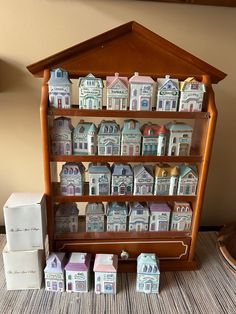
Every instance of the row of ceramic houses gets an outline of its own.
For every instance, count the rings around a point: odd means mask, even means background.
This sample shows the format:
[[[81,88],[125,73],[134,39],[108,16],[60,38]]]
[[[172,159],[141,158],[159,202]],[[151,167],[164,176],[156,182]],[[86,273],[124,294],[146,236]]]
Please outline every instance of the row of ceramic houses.
[[[86,76],[78,79],[79,109],[102,109],[104,102],[108,110],[126,110],[128,109],[138,111],[145,111],[152,110],[153,104],[157,111],[202,111],[202,107],[205,90],[205,85],[192,77],[187,78],[181,82],[176,78],[170,78],[169,74],[162,78],[158,78],[157,83],[149,76],[143,76],[136,72],[129,80],[127,77],[119,76],[119,72],[112,76],[107,76],[105,86],[107,92],[103,92],[104,84],[102,78],[97,78],[91,73]],[[71,108],[71,82],[67,72],[60,68],[52,69],[48,83],[49,99],[50,106],[58,108]],[[106,94],[106,100],[103,101],[103,94]]]
[[[77,292],[82,293],[90,291],[90,279],[91,257],[90,253],[72,253],[68,261],[66,254],[61,252],[59,253],[51,253],[47,260],[47,264],[44,271],[45,277],[45,289],[49,291],[58,292]],[[117,277],[118,259],[117,255],[111,254],[96,254],[93,268],[94,274],[94,289],[96,294],[116,294],[117,290]],[[151,293],[159,293],[160,272],[159,267],[159,262],[154,253],[141,253],[137,259],[137,270],[136,289],[138,292]]]
[[[160,125],[149,122],[144,124],[142,127],[139,121],[132,119],[124,120],[124,124],[122,130],[115,120],[108,121],[104,120],[98,125],[98,129],[94,123],[80,121],[75,128],[72,126],[71,119],[66,117],[60,117],[53,120],[53,124],[50,133],[52,154],[55,155],[109,155],[107,156],[116,155],[131,156],[148,155],[161,156],[165,155],[174,156],[186,156],[190,154],[193,129],[190,125],[178,122],[170,122],[165,125]]]
[[[178,165],[158,164],[154,166],[150,165],[136,164],[132,167],[128,164],[121,164],[115,163],[111,166],[107,163],[90,163],[87,171],[87,175],[89,186],[89,195],[196,195],[198,180],[198,171],[196,165],[190,165],[182,164]],[[62,195],[71,196],[79,196],[85,194],[84,188],[85,182],[85,168],[83,164],[79,162],[67,162],[62,167],[60,174],[60,187]]]
[[[192,213],[191,205],[189,203],[177,202],[173,202],[172,204],[164,203],[145,203],[134,202],[127,204],[124,202],[112,202],[107,204],[105,211],[103,203],[88,203],[85,210],[86,222],[86,232],[121,231],[148,231],[188,231],[191,229]],[[85,231],[80,229],[78,221],[79,212],[76,203],[60,203],[55,210],[55,229],[57,233],[78,232]]]

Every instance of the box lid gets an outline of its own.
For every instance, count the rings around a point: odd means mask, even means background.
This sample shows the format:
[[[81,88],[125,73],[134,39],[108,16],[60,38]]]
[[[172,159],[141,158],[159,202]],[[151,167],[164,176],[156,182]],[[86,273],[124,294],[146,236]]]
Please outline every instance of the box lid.
[[[28,206],[34,204],[40,204],[42,200],[44,194],[42,193],[12,193],[5,204],[4,207],[11,207]]]

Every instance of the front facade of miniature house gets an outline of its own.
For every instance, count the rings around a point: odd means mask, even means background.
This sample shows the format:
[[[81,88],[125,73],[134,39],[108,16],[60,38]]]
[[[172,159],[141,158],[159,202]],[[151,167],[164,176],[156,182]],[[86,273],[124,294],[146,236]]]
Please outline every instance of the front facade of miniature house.
[[[91,73],[84,77],[79,78],[78,82],[79,96],[79,108],[82,109],[102,109],[102,104],[103,86],[103,82],[101,78],[97,78],[92,74]]]
[[[179,180],[177,194],[180,195],[196,195],[197,186],[198,182],[198,173],[197,168],[195,165],[191,166],[184,165],[180,165],[179,168]]]
[[[73,153],[76,155],[96,155],[97,149],[97,129],[94,123],[84,122],[82,119],[77,125],[74,130],[73,135]]]
[[[179,90],[179,84],[178,79],[171,79],[169,75],[166,75],[165,78],[158,78],[157,81],[157,99],[156,110],[159,111],[177,111],[178,106]]]
[[[131,204],[130,202],[129,219],[129,231],[146,231],[148,230],[149,218],[149,209],[146,203],[144,203],[132,202]]]
[[[170,166],[166,164],[162,165],[162,164],[158,165],[158,163],[155,167],[155,178],[154,191],[154,195],[175,195],[177,194],[178,182],[179,171],[178,166]]]
[[[131,166],[127,164],[113,164],[112,169],[112,175],[111,194],[114,195],[131,195],[133,190],[133,172]]]
[[[98,155],[110,155],[108,156],[115,155],[120,155],[120,136],[121,138],[119,125],[117,124],[115,120],[111,121],[108,121],[102,120],[99,126],[98,137]]]
[[[84,171],[85,169],[82,163],[70,162],[66,162],[62,167],[62,169],[60,173],[60,182],[61,194],[63,195],[72,196],[76,196],[83,195],[84,177]]]
[[[68,262],[65,267],[66,285],[66,291],[69,292],[88,292],[89,290],[89,281],[90,265],[91,255],[87,253],[72,253]]]
[[[58,69],[52,69],[50,72],[50,78],[48,82],[48,88],[49,100],[50,106],[57,108],[61,108],[66,109],[71,107],[71,83],[68,76],[68,72],[60,68],[56,68]]]
[[[149,208],[150,206],[150,217],[149,230],[152,231],[167,231],[169,230],[170,220],[171,210],[167,203],[150,203]]]
[[[153,88],[154,82],[152,78],[148,76],[140,76],[138,72],[135,72],[133,76],[129,79],[130,89],[130,110],[139,111],[148,111],[152,110],[153,92]]]
[[[95,164],[96,163],[91,163],[88,168],[89,180],[89,195],[110,195],[111,171],[110,170],[109,164],[105,163]]]
[[[124,121],[124,125],[123,128],[121,132],[121,155],[126,156],[126,155],[131,156],[138,156],[140,155],[141,147],[141,141],[142,135],[140,129],[140,122],[136,120],[130,119]]]
[[[164,126],[160,126],[156,124],[153,124],[149,122],[149,123],[144,124],[142,128],[142,138],[143,136],[142,145],[142,155],[147,155],[162,156],[166,154],[166,150],[168,139],[169,130]]]
[[[127,222],[128,210],[126,204],[122,202],[113,202],[107,204],[106,214],[107,216],[107,231],[126,231],[127,227]]]
[[[108,76],[106,79],[107,99],[107,109],[110,110],[127,110],[128,104],[128,78],[126,77],[121,77],[120,78],[119,73],[115,73],[115,76]]]
[[[103,203],[88,203],[86,206],[85,215],[86,213],[86,232],[102,232],[105,230],[104,221],[104,207]]]
[[[48,258],[46,262],[46,266],[44,270],[45,280],[45,289],[49,291],[52,291],[57,292],[57,291],[61,292],[65,291],[65,287],[64,278],[65,280],[64,273],[64,269],[66,262],[65,253],[59,252],[61,253],[51,253]]]
[[[170,156],[188,156],[190,153],[193,129],[192,126],[188,125],[184,123],[171,122],[166,125],[166,126],[169,131],[169,136],[168,151],[167,155]]]
[[[180,90],[181,92],[179,104],[179,111],[196,112],[202,111],[203,97],[204,97],[205,89],[205,85],[192,77],[189,77],[184,81],[180,83]]]
[[[69,118],[64,117],[60,117],[53,120],[53,125],[50,131],[51,145],[51,151],[53,155],[72,155],[72,137],[73,127],[71,123],[71,119]]]
[[[137,272],[136,287],[136,291],[139,292],[143,292],[148,294],[153,293],[159,293],[160,276],[159,263],[154,253],[142,253],[138,256],[137,263]]]
[[[188,203],[174,202],[171,220],[171,225],[170,227],[171,231],[189,231],[191,230],[192,214],[192,210],[190,204]]]
[[[151,167],[147,166],[144,167],[142,164],[138,164],[133,167],[134,181],[134,190],[133,194],[136,195],[152,195],[153,191],[153,186],[154,180]]]
[[[96,254],[93,271],[94,270],[95,273],[95,285],[94,289],[96,294],[102,294],[100,293],[109,294],[116,294],[117,288],[117,277],[118,259],[117,255],[111,254]]]
[[[76,203],[62,203],[58,205],[57,204],[55,211],[55,229],[57,233],[78,232],[78,219],[79,211],[77,206]]]

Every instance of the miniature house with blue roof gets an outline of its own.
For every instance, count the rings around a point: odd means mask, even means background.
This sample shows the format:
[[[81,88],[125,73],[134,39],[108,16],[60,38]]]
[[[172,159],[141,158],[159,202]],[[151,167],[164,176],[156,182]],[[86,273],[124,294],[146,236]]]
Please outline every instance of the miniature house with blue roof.
[[[91,73],[84,77],[79,78],[78,82],[79,94],[79,108],[82,109],[102,109],[102,104],[103,86],[103,82],[101,78],[97,78],[92,74]]]
[[[138,165],[134,165],[133,169],[134,179],[134,195],[152,195],[153,191],[153,187],[154,181],[153,172],[151,166],[145,166],[141,164],[136,164]]]
[[[71,119],[66,117],[60,117],[53,120],[53,125],[50,131],[51,145],[51,153],[54,155],[72,155],[72,137],[73,127],[71,123]]]
[[[104,221],[104,207],[103,203],[88,203],[86,206],[85,212],[86,218],[86,232],[102,232],[105,230]]]
[[[108,163],[90,163],[88,168],[89,180],[89,195],[110,195],[111,174],[110,167]]]
[[[157,81],[157,99],[156,110],[159,111],[177,111],[179,94],[179,83],[178,79],[171,79],[169,75],[166,75],[165,78],[158,78]]]
[[[112,169],[112,177],[111,194],[114,195],[131,195],[133,190],[133,172],[131,166],[127,164],[113,164]]]
[[[102,120],[99,126],[98,137],[98,155],[120,155],[120,128],[118,124],[117,124],[115,120],[109,121]]]
[[[61,203],[55,207],[55,230],[57,233],[78,232],[78,219],[79,211],[77,206],[76,203],[71,203],[67,202],[69,203]]]
[[[196,195],[197,186],[198,182],[198,173],[196,165],[194,165],[188,166],[183,164],[179,166],[179,179],[178,186],[177,195]]]
[[[97,129],[94,123],[85,122],[81,119],[80,121],[75,128],[73,134],[73,153],[76,155],[96,155],[97,151]]]
[[[61,193],[62,195],[73,196],[78,196],[83,195],[84,187],[84,176],[85,168],[81,162],[66,162],[62,167],[62,169],[60,173],[60,183]]]
[[[116,72],[114,76],[107,76],[106,79],[107,102],[107,109],[114,110],[127,110],[128,102],[128,88],[129,86],[127,77],[122,77],[118,75],[120,74]]]
[[[149,209],[146,203],[132,202],[129,205],[129,231],[146,231],[148,230],[149,218]]]
[[[141,143],[142,135],[140,129],[140,122],[136,120],[130,119],[124,121],[124,125],[122,130],[121,133],[121,155],[135,156],[139,156],[141,151]]]
[[[136,287],[136,291],[139,292],[143,292],[148,294],[153,293],[159,293],[160,276],[159,263],[154,253],[142,253],[138,256],[137,263],[137,272]]]
[[[128,210],[126,204],[123,202],[113,202],[107,204],[106,214],[107,218],[107,231],[126,231],[127,227],[127,222]]]
[[[52,69],[50,72],[50,78],[48,82],[48,88],[49,100],[50,106],[57,108],[70,108],[71,106],[71,83],[68,76],[68,72],[60,68],[55,68],[57,69]]]
[[[167,164],[157,164],[155,167],[155,178],[154,191],[154,195],[175,195],[177,194],[178,182],[179,171],[178,166],[171,166]]]

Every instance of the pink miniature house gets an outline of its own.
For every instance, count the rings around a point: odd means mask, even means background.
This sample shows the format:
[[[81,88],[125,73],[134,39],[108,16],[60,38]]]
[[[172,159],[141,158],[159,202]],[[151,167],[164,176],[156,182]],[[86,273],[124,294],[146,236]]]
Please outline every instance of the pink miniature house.
[[[107,109],[114,110],[127,110],[128,102],[128,78],[126,77],[121,77],[120,78],[119,73],[115,73],[115,76],[107,76],[106,80],[107,96]]]

